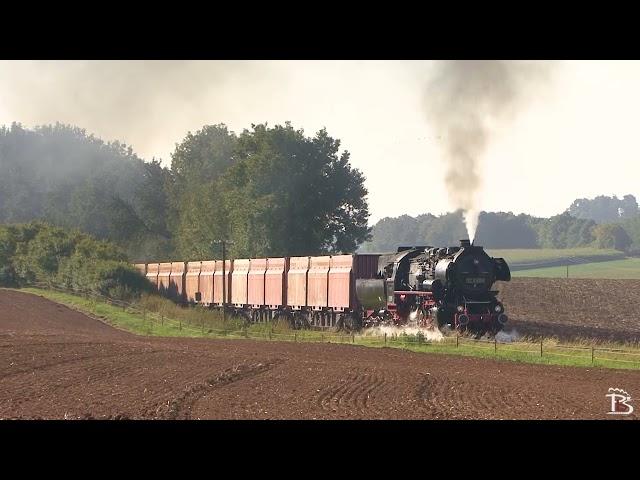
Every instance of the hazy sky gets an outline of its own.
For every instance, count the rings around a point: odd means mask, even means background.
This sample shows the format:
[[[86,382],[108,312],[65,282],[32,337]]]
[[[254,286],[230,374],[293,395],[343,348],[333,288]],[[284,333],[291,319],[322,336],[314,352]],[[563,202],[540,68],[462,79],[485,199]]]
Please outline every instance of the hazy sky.
[[[18,121],[28,127],[58,121],[78,125],[106,140],[118,139],[130,144],[143,159],[160,158],[168,165],[176,142],[206,124],[224,123],[237,133],[257,122],[282,123],[289,120],[310,135],[324,126],[351,154],[351,161],[366,177],[372,223],[385,216],[414,215],[427,212],[438,214],[452,209],[444,183],[443,145],[426,113],[426,103],[435,92],[427,86],[435,64],[427,61],[335,61],[141,62],[1,61],[0,66],[0,125]],[[547,71],[544,78],[523,86],[519,110],[506,121],[492,123],[491,133],[479,172],[482,182],[479,209],[549,216],[562,212],[576,198],[631,193],[640,198],[640,62],[589,61],[539,62]]]

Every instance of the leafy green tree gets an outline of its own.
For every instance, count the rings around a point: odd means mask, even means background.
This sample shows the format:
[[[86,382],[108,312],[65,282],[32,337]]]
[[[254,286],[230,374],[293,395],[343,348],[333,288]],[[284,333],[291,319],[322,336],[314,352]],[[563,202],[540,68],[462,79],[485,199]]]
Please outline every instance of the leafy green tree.
[[[480,216],[475,242],[477,245],[488,246],[492,248],[536,248],[538,241],[536,232],[529,223],[527,215],[521,215],[515,216],[511,212],[507,213],[501,212],[496,213],[490,212],[482,212]]]
[[[403,215],[396,218],[386,217],[378,221],[373,227],[371,233],[371,241],[364,243],[359,251],[363,252],[382,253],[395,251],[398,246],[409,246],[421,244],[421,236],[418,230],[419,217],[415,218],[408,215]],[[427,216],[433,217],[431,214]]]
[[[612,224],[605,224],[601,225],[597,225],[594,229],[595,242],[598,248],[613,248],[617,250],[625,251],[628,250],[632,243],[631,239],[625,230],[620,225]]]
[[[627,219],[620,224],[628,234],[632,241],[632,247],[636,250],[640,250],[640,215]]]
[[[224,197],[225,184],[220,178],[234,162],[234,152],[237,145],[237,137],[223,124],[205,126],[194,134],[189,132],[183,142],[177,145],[172,157],[171,176],[167,184],[169,213],[168,224],[175,237],[176,254],[184,258],[201,258],[213,256],[213,252],[211,244],[212,240],[226,237],[228,233],[226,229],[227,219]]]
[[[567,212],[547,219],[533,219],[531,224],[538,234],[538,243],[541,248],[570,248],[590,245],[593,241],[593,229],[596,225],[593,220],[575,218]]]
[[[610,197],[601,195],[591,199],[584,198],[575,200],[567,210],[571,215],[577,218],[593,220],[598,223],[614,222],[622,219],[631,218],[637,215],[639,211],[636,199],[633,195],[625,195],[623,199],[619,199],[615,196]]]
[[[358,244],[369,238],[367,194],[361,172],[351,167],[347,150],[339,154],[340,141],[330,137],[324,128],[311,138],[305,136],[303,130],[295,130],[288,121],[284,126],[280,125],[270,128],[265,124],[253,125],[251,131],[245,130],[239,138],[236,162],[224,176],[226,206],[228,213],[230,237],[234,239],[233,254],[237,256],[268,255],[298,255],[354,251]]]
[[[11,226],[0,227],[0,285],[14,285],[16,282],[16,275],[12,260],[15,253],[18,241],[18,235],[19,233],[15,227]]]
[[[77,230],[67,230],[38,222],[33,222],[28,224],[0,226],[0,285],[11,286],[27,284],[35,281],[66,286],[75,289],[88,290],[121,298],[130,298],[144,292],[150,292],[152,287],[146,279],[126,261],[125,252],[113,243],[96,239]]]

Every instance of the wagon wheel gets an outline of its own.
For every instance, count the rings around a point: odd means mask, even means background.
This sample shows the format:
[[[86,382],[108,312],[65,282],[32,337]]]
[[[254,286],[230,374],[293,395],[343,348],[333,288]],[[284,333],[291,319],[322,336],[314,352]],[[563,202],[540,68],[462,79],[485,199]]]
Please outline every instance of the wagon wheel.
[[[251,325],[253,322],[253,317],[252,313],[247,312],[243,310],[239,310],[241,311],[236,311],[236,314],[238,318],[242,320],[244,325],[247,326]]]
[[[293,328],[293,319],[291,314],[287,312],[280,313],[276,313],[273,318],[272,322],[273,322],[274,326],[285,326],[289,328]]]
[[[348,333],[359,331],[362,327],[362,323],[361,319],[353,314],[344,314],[346,315],[341,315],[339,319],[336,324],[338,328],[338,331],[342,330]]]
[[[309,321],[307,317],[303,315],[298,313],[294,313],[292,325],[294,329],[298,330],[301,329],[309,329],[311,326]]]

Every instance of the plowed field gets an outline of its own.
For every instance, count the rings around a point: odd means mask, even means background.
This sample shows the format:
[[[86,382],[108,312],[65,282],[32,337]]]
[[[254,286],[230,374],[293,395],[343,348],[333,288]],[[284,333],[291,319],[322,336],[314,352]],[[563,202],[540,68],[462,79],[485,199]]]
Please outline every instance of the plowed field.
[[[83,419],[87,418],[180,419],[496,419],[609,418],[608,387],[624,388],[632,395],[640,395],[640,372],[522,364],[464,357],[413,353],[395,349],[379,349],[347,345],[231,340],[159,338],[138,337],[118,330],[37,296],[0,289],[0,418]]]
[[[509,325],[524,335],[556,336],[564,340],[587,338],[628,342],[640,342],[640,280],[537,278],[514,278],[509,282],[497,282],[496,287],[500,292],[499,297],[504,303],[510,319]]]

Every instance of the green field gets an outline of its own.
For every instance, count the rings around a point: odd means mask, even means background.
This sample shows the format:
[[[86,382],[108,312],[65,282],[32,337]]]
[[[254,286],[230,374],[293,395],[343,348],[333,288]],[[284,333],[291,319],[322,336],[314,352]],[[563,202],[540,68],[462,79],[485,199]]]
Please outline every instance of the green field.
[[[490,256],[504,258],[509,263],[530,263],[574,257],[585,257],[619,255],[621,252],[611,249],[581,248],[574,248],[570,249],[486,249]]]
[[[378,336],[304,330],[295,331],[281,325],[273,325],[269,323],[254,324],[240,327],[237,319],[221,323],[217,315],[198,313],[194,316],[193,308],[181,309],[190,322],[168,318],[147,309],[141,310],[139,305],[126,307],[110,304],[102,298],[87,298],[67,293],[36,288],[20,290],[41,296],[101,319],[114,326],[143,336],[172,336],[218,338],[242,338],[269,341],[317,342],[344,343],[377,348],[385,347],[398,348],[417,352],[481,357],[520,362],[571,366],[640,369],[640,349],[618,344],[599,344],[587,345],[583,343],[559,344],[556,339],[548,338],[540,342],[519,342],[503,343],[488,341],[478,341],[461,337],[446,337],[441,341],[426,341],[422,336],[410,335]],[[147,301],[145,305],[150,306],[154,302]],[[163,308],[164,300],[158,304]]]
[[[588,263],[568,266],[568,274],[569,278],[590,278],[613,279],[640,279],[640,258],[625,258],[627,259]],[[567,266],[558,266],[556,267],[550,267],[534,269],[519,270],[511,272],[513,277],[532,277],[563,278],[567,277]]]

